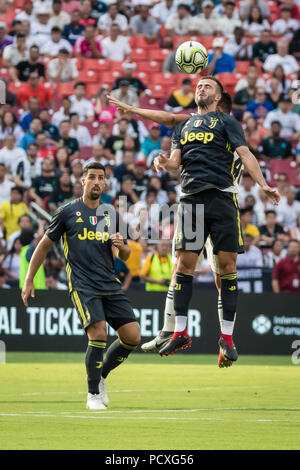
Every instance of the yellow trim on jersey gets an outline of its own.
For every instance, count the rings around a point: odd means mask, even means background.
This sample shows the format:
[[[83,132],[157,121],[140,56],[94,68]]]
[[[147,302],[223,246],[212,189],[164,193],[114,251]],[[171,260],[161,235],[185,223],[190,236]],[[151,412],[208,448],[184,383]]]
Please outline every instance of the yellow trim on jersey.
[[[239,245],[242,246],[243,244],[243,240],[241,228],[240,218],[240,214],[238,205],[235,192],[234,194],[233,192],[233,197],[234,203],[237,209],[237,218],[239,233]]]
[[[71,268],[67,258],[69,250],[68,243],[66,237],[66,231],[63,235],[63,245],[64,253],[66,260],[66,271],[68,279],[69,286],[69,290],[70,292],[72,291],[71,272]]]
[[[72,292],[75,303],[81,317],[84,324],[85,324],[87,320],[86,319],[85,315],[80,299],[76,290],[72,290],[74,291]]]

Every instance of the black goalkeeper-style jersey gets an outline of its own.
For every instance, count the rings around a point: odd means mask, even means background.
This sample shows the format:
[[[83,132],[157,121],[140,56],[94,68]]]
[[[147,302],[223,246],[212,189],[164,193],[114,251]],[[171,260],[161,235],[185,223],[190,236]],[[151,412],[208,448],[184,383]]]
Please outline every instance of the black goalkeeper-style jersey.
[[[198,114],[194,114],[175,128],[172,139],[172,150],[177,149],[181,149],[181,171],[182,193],[187,194],[191,194],[212,188],[216,188],[225,191],[236,193],[238,191],[236,183],[240,176],[242,167],[242,163],[235,150],[238,146],[247,146],[243,131],[241,126],[234,117],[224,113],[216,111],[207,113],[202,115]]]
[[[92,209],[85,205],[81,197],[61,207],[55,212],[48,228],[46,234],[52,241],[57,242],[62,236],[64,253],[66,260],[66,268],[69,284],[69,291],[80,291],[104,294],[111,294],[120,291],[121,285],[115,274],[112,246],[110,235],[120,230],[118,214],[112,206],[100,204],[97,209]]]

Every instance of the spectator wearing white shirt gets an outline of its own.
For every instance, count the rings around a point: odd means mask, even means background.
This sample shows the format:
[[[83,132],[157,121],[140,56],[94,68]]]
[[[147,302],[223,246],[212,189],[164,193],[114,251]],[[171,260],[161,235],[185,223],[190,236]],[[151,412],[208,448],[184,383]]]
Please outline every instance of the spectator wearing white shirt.
[[[13,133],[6,136],[4,143],[4,147],[0,151],[0,162],[4,164],[6,168],[7,173],[15,184],[15,185],[23,187],[30,187],[31,183],[30,174],[30,166],[25,150],[21,148],[16,146],[16,141]]]
[[[241,2],[240,7],[239,14],[242,21],[245,21],[249,15],[250,9],[254,6],[258,6],[261,12],[263,18],[267,18],[267,20],[270,16],[270,11],[268,5],[265,1],[261,0],[245,0]]]
[[[272,34],[275,36],[282,36],[290,39],[293,37],[293,33],[299,29],[299,21],[291,17],[291,8],[286,5],[282,5],[281,10],[280,19],[276,20],[272,25]]]
[[[279,100],[279,108],[269,112],[266,117],[263,126],[267,130],[271,131],[271,124],[275,121],[279,121],[282,127],[280,137],[292,138],[294,140],[300,139],[300,118],[299,114],[293,112],[291,109],[294,106],[289,98],[284,97]]]
[[[249,14],[246,20],[244,21],[243,26],[246,32],[247,37],[248,36],[260,36],[263,31],[265,30],[269,30],[270,29],[270,25],[267,19],[263,18],[261,11],[259,7],[254,5],[250,10]]]
[[[139,7],[139,14],[133,16],[130,20],[130,30],[132,35],[135,36],[139,35],[144,37],[148,43],[152,43],[152,42],[156,41],[157,37],[158,27],[157,23],[154,18],[151,17],[149,13],[149,6],[144,4]]]
[[[272,73],[278,65],[282,65],[285,75],[288,75],[298,71],[299,70],[299,66],[294,56],[288,54],[288,46],[289,44],[287,38],[283,38],[278,41],[277,46],[277,54],[272,54],[268,56],[263,65],[264,71],[268,73]]]
[[[69,134],[71,138],[72,137],[76,138],[78,142],[80,147],[83,146],[92,146],[92,140],[89,132],[86,126],[80,125],[79,115],[76,113],[71,113],[70,116],[70,121],[71,129]]]
[[[224,8],[224,14],[218,19],[217,24],[217,30],[221,32],[224,36],[228,37],[232,37],[233,35],[234,29],[238,26],[242,26],[242,24],[241,20],[234,17],[234,15],[235,3],[230,0],[225,3]]]
[[[13,182],[5,178],[6,172],[6,168],[5,164],[0,161],[0,205],[10,199],[10,195],[11,189],[16,185]]]
[[[288,230],[296,228],[297,224],[297,219],[300,214],[300,202],[296,200],[296,188],[290,185],[286,190],[285,194],[286,196],[286,200],[280,201],[276,209],[278,222],[283,224]]]
[[[63,98],[62,105],[58,111],[53,114],[52,119],[52,124],[53,124],[57,127],[59,127],[62,121],[67,120],[69,120],[71,112],[70,110],[71,110],[72,105],[71,100],[69,96],[64,96]]]
[[[234,37],[225,42],[224,48],[224,52],[233,56],[235,60],[250,60],[252,56],[252,46],[247,40],[243,39],[244,33],[244,29],[238,25],[234,30]]]
[[[214,4],[211,0],[205,0],[202,4],[202,13],[193,17],[192,20],[192,25],[191,29],[193,34],[197,34],[201,33],[201,35],[214,35],[217,29],[216,24],[216,19],[212,15]]]
[[[22,11],[16,14],[15,20],[22,21],[20,22],[27,21],[30,23],[30,24],[36,21],[35,13],[33,11],[33,2],[29,1],[26,1],[23,6]]]
[[[283,240],[277,239],[273,242],[271,250],[266,253],[263,258],[264,263],[264,267],[271,269],[273,269],[275,265],[276,264],[282,259],[286,256],[287,252],[284,248]]]
[[[12,44],[5,47],[4,48],[2,56],[3,60],[3,66],[6,67],[15,66],[20,62],[29,59],[29,52],[27,48],[26,42],[26,38],[25,34],[19,33],[16,36],[16,43]]]
[[[192,17],[190,13],[190,7],[186,4],[180,2],[177,6],[177,12],[170,15],[167,20],[165,25],[166,33],[172,35],[172,34],[180,36],[187,35],[193,28],[193,22]]]
[[[111,60],[115,61],[119,61],[130,60],[131,48],[128,43],[127,38],[121,35],[120,34],[120,29],[118,23],[113,23],[110,29],[110,34],[105,38],[101,41],[102,47],[102,52],[103,56]]]
[[[40,49],[44,45],[46,41],[50,40],[52,26],[49,21],[51,12],[47,6],[40,6],[36,11],[35,15],[37,19],[33,22],[31,24],[30,36],[28,42],[30,42],[30,45],[36,44]]]
[[[216,19],[221,19],[224,14],[225,10],[225,6],[228,0],[221,0],[221,2],[216,6],[215,7],[212,13],[212,17]],[[240,19],[239,12],[239,10],[236,6],[234,9],[233,17],[236,19]]]
[[[49,56],[57,56],[59,52],[62,49],[66,49],[72,55],[73,49],[71,45],[67,40],[62,38],[62,33],[60,29],[58,27],[54,26],[51,30],[51,38],[43,44],[43,45],[40,50],[41,54]]]
[[[252,178],[249,173],[244,173],[242,177],[242,179],[241,183],[239,187],[239,196],[238,198],[240,206],[243,207],[245,203],[245,200],[248,195],[252,195],[255,199],[256,201],[258,200],[258,196],[259,186],[255,184]]]
[[[253,236],[248,233],[244,233],[244,248],[245,252],[240,254],[237,258],[236,264],[237,268],[256,267],[263,267],[263,256],[261,250],[253,244],[254,240]]]
[[[14,135],[17,146],[20,142],[24,135],[24,132],[18,122],[18,120],[14,113],[10,111],[5,111],[1,117],[0,115],[0,142],[3,142],[7,135],[12,134]]]
[[[50,81],[59,82],[66,82],[78,79],[78,71],[75,63],[73,59],[69,58],[69,52],[66,48],[59,49],[58,57],[51,60],[48,65],[48,76]]]
[[[52,4],[52,8],[51,17],[49,21],[50,24],[57,27],[62,31],[67,24],[70,24],[71,20],[71,19],[70,15],[66,12],[62,10],[62,0],[53,0]]]
[[[251,89],[259,88],[263,88],[265,85],[264,79],[263,78],[258,76],[258,70],[256,65],[255,64],[251,64],[248,68],[246,76],[242,78],[238,81],[234,91],[236,93],[246,88],[251,87]]]
[[[108,8],[108,12],[103,14],[99,19],[98,24],[99,33],[104,35],[109,34],[110,30],[112,24],[118,24],[122,34],[126,34],[128,30],[128,21],[126,17],[118,12],[118,7],[117,3],[111,3]]]
[[[165,24],[167,20],[170,15],[176,12],[176,6],[174,0],[163,0],[155,5],[150,11],[151,16],[156,19],[158,23],[163,24]]]
[[[81,121],[89,121],[89,122],[93,121],[94,115],[94,109],[91,101],[85,98],[86,90],[86,84],[80,81],[75,83],[74,88],[74,95],[70,96],[71,104],[71,113],[78,113]]]

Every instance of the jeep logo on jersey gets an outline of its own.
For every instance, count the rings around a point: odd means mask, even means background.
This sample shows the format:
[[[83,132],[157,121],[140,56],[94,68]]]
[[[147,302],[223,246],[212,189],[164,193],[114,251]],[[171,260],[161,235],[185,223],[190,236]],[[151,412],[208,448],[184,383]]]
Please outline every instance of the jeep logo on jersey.
[[[196,132],[191,132],[185,131],[184,136],[184,138],[180,139],[180,143],[183,145],[187,143],[188,142],[194,142],[195,140],[200,141],[201,141],[205,144],[212,141],[214,137],[214,134],[209,132],[200,132],[194,133]]]
[[[90,222],[92,225],[96,225],[97,223],[97,217],[95,216],[90,216],[89,218]]]
[[[103,243],[108,241],[109,239],[109,233],[107,232],[99,232],[97,231],[95,232],[91,230],[88,231],[87,228],[84,228],[82,234],[79,233],[78,235],[78,239],[81,240],[95,240],[100,241]]]
[[[201,126],[201,125],[203,121],[204,120],[196,120],[194,123],[194,127],[198,127]]]

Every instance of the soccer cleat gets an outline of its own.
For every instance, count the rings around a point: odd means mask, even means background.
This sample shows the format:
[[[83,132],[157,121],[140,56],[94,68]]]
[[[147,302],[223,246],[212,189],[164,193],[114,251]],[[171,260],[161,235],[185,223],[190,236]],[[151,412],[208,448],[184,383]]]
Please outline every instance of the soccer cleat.
[[[237,361],[238,357],[238,354],[234,343],[232,348],[230,348],[226,341],[221,337],[219,340],[220,351],[219,356],[218,364],[220,368],[225,367],[229,367],[233,364],[231,363]]]
[[[94,394],[88,393],[86,408],[92,410],[105,410],[106,408],[100,397],[100,394]]]
[[[174,333],[172,337],[168,342],[166,346],[164,346],[158,353],[162,356],[166,356],[172,354],[174,354],[177,350],[182,349],[186,349],[191,346],[192,342],[191,338],[190,338],[185,329],[185,331],[179,333],[179,332]]]
[[[173,333],[174,332],[160,331],[156,337],[150,341],[146,343],[144,343],[141,347],[142,351],[146,353],[155,352],[159,353],[161,349],[165,346],[172,337]]]
[[[106,383],[104,378],[102,376],[99,385],[99,389],[100,399],[101,399],[103,404],[107,407],[109,404],[109,399],[106,390]]]

